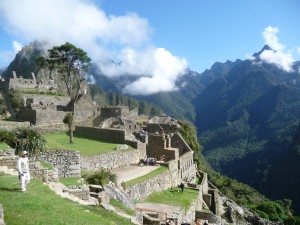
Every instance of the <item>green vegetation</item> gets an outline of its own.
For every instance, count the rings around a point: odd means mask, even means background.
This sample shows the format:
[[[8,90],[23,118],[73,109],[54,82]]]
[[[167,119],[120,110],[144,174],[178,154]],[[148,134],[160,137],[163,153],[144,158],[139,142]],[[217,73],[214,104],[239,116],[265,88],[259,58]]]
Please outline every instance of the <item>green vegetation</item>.
[[[129,215],[134,215],[135,213],[135,211],[134,210],[127,207],[121,202],[115,199],[111,199],[109,203],[110,205],[114,206],[124,212],[128,214]]]
[[[6,143],[0,142],[0,149],[4,150],[10,148]]]
[[[5,223],[11,225],[17,225],[21,224],[25,225],[30,224],[34,225],[43,224],[54,224],[77,225],[84,225],[88,224],[91,225],[108,224],[106,225],[121,224],[127,225],[131,224],[129,220],[97,206],[83,206],[66,199],[62,198],[57,195],[40,181],[33,179],[28,186],[27,192],[23,193],[19,191],[19,181],[17,176],[0,176],[0,201],[3,206],[5,213]]]
[[[46,140],[46,149],[55,150],[66,150],[79,151],[81,155],[93,155],[105,153],[114,151],[113,149],[119,145],[121,144],[119,144],[102,141],[97,140],[79,136],[75,134],[74,137],[74,143],[70,144],[69,141],[69,136],[65,133],[61,133],[57,134],[48,134],[44,135],[44,136]],[[129,146],[129,150],[131,149]]]
[[[24,105],[24,101],[20,94],[20,93],[14,91],[10,91],[9,90],[8,95],[11,101],[11,103],[14,109],[20,109],[22,105],[23,106]]]
[[[235,201],[237,204],[245,206],[253,210],[259,214],[263,218],[274,221],[297,221],[297,217],[292,216],[291,204],[291,200],[286,199],[282,200],[275,201],[271,201],[261,194],[254,189],[247,185],[230,178],[222,175],[212,170],[208,170],[208,177],[211,182],[225,195],[229,198]],[[293,222],[289,224],[294,224]]]
[[[63,96],[63,94],[59,93],[55,90],[43,90],[36,88],[30,88],[26,89],[19,89],[14,91],[14,93],[23,94],[31,94],[46,95],[59,96]]]
[[[84,177],[85,181],[90,184],[94,184],[103,186],[107,184],[108,184],[109,180],[110,181],[114,183],[118,182],[117,181],[117,177],[115,173],[114,175],[110,170],[105,169],[101,169],[95,172],[91,173]]]
[[[185,209],[187,209],[191,205],[192,201],[198,197],[199,192],[200,191],[192,189],[186,188],[185,187],[184,192],[179,191],[178,192],[176,188],[175,191],[170,189],[161,192],[157,192],[152,194],[147,198],[146,197],[145,202],[151,202],[171,205],[180,206]]]
[[[17,154],[24,150],[28,152],[29,152],[29,154],[33,156],[40,152],[42,152],[45,148],[45,140],[44,138],[39,131],[29,127],[17,127],[10,131],[11,130],[0,129],[0,141],[7,143],[9,146],[15,149]]]
[[[146,180],[148,180],[154,177],[167,171],[168,171],[168,167],[164,166],[161,166],[159,167],[155,170],[145,175],[129,181],[125,182],[125,187],[126,187],[142,182]]]
[[[49,170],[53,170],[54,168],[52,165],[46,162],[42,161],[40,161],[41,166],[48,169]]]
[[[59,182],[60,182],[66,186],[79,186],[86,183],[81,177],[67,177],[63,178],[59,178]],[[81,179],[84,182],[82,183],[81,184]]]
[[[91,60],[85,51],[79,48],[68,42],[64,44],[59,46],[55,46],[48,50],[48,57],[41,56],[36,59],[37,64],[42,68],[49,68],[51,72],[54,68],[57,69],[58,73],[66,88],[70,101],[68,104],[73,116],[75,112],[75,106],[83,94],[84,76],[83,76],[85,72],[88,72],[88,69],[91,65]],[[70,129],[70,143],[73,143],[73,129]],[[73,123],[73,119],[68,121]],[[72,123],[70,127],[74,127]]]
[[[181,120],[177,120],[180,125],[180,133],[184,139],[190,147],[195,153],[195,155],[199,155],[201,148],[201,147],[197,139],[197,132],[196,127],[190,122]]]

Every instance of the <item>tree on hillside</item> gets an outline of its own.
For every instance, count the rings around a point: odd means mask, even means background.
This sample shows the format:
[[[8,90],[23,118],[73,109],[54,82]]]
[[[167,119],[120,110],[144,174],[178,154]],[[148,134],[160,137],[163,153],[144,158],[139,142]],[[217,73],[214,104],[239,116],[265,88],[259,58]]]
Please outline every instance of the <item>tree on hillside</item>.
[[[55,69],[59,74],[65,85],[67,92],[68,96],[70,97],[70,101],[68,106],[74,117],[75,111],[75,105],[83,94],[84,90],[82,90],[83,80],[84,82],[83,73],[88,71],[87,70],[91,64],[91,60],[88,56],[86,52],[79,48],[67,42],[60,46],[56,46],[48,50],[48,57],[38,57],[37,61],[40,67],[44,68],[47,67],[51,70]],[[73,123],[70,130],[70,143],[73,143]]]

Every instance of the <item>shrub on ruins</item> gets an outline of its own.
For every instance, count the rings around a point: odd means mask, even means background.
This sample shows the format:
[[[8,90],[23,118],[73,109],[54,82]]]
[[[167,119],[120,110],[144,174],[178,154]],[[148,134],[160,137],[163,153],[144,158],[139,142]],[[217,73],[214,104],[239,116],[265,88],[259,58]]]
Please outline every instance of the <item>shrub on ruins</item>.
[[[88,184],[94,184],[103,186],[107,184],[110,181],[114,183],[118,182],[117,181],[117,177],[115,173],[114,175],[110,170],[104,169],[100,169],[102,170],[99,170],[90,174],[86,175],[84,178]]]
[[[72,131],[71,133],[73,123],[74,117],[72,113],[67,113],[64,118],[63,121],[63,123],[67,124],[69,128],[70,135],[73,135]]]
[[[21,93],[16,92],[12,90],[11,89],[8,93],[9,98],[11,99],[11,103],[14,109],[19,109],[24,105],[24,101],[20,94]]]
[[[180,133],[184,139],[190,147],[195,153],[195,155],[199,155],[201,148],[201,147],[197,139],[197,131],[194,125],[190,122],[182,120],[178,120],[178,122],[180,125]]]

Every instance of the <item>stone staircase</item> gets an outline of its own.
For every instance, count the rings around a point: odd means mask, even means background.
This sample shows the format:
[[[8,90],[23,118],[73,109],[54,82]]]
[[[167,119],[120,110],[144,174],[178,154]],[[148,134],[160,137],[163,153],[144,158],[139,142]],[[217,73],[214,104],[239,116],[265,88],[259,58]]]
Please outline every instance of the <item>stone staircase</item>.
[[[17,176],[18,174],[17,170],[15,169],[8,168],[7,166],[0,166],[0,173],[4,173],[5,174]]]

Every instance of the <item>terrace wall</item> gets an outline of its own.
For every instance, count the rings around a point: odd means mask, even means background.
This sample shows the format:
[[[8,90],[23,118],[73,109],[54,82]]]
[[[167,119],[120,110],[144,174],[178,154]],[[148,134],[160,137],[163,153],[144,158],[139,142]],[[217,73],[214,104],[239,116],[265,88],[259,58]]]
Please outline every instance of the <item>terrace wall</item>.
[[[60,150],[49,150],[44,152],[39,157],[38,155],[37,160],[46,162],[58,169],[58,176],[61,177],[80,177],[80,154],[78,151]]]
[[[140,154],[139,150],[133,149],[135,150],[125,151],[127,150],[123,151],[122,150],[114,152],[105,153],[97,155],[89,156],[81,156],[80,162],[80,166],[82,170],[83,169],[91,171],[95,171],[101,169],[99,168],[104,168],[108,169],[115,168],[123,167],[131,165],[136,164],[139,162],[140,158]]]

